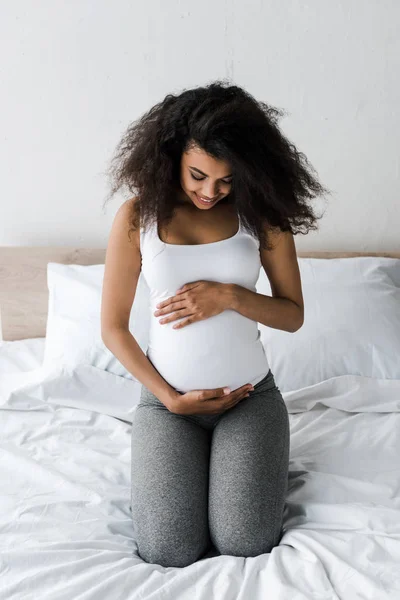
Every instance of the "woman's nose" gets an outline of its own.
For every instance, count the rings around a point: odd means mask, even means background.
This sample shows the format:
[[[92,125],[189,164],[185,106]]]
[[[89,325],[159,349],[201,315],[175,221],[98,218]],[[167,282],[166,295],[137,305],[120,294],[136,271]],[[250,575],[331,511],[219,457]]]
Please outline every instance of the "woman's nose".
[[[218,187],[215,185],[211,185],[211,184],[207,187],[206,187],[202,193],[205,197],[212,199],[218,196]]]

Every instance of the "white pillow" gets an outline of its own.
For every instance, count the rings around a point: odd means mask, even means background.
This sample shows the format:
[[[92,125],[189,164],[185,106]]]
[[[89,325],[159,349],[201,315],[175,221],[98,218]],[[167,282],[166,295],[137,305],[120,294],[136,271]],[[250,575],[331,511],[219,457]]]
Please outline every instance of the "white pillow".
[[[357,257],[334,259],[315,259],[298,257],[298,262],[301,276],[305,311],[303,326],[293,334],[259,324],[261,339],[280,391],[285,392],[312,385],[335,376],[351,374],[384,379],[400,379],[400,259],[383,257]],[[262,267],[256,287],[258,293],[271,295],[271,286]]]
[[[339,375],[352,374],[385,379],[400,379],[400,260],[386,257],[357,257],[338,259],[314,259],[298,258],[305,306],[304,325],[294,334],[258,324],[268,360],[280,390],[284,392],[302,388]],[[123,377],[135,379],[106,347],[101,339],[100,311],[104,265],[65,265],[48,262],[47,277],[49,293],[48,314],[43,364],[46,370],[64,366],[75,367],[87,364]],[[150,318],[149,289],[141,272],[130,317],[129,329],[143,351],[147,352]],[[271,295],[271,287],[262,267],[256,287],[258,293]]]
[[[30,338],[8,341],[3,341],[0,345],[0,374],[13,373],[20,373],[29,371],[42,367],[45,344],[45,337],[38,338]]]
[[[101,302],[104,264],[86,266],[71,264],[67,265],[49,262],[47,266],[47,282],[49,294],[48,312],[43,366],[46,372],[63,367],[73,368],[86,364],[137,381],[129,371],[121,364],[104,344],[101,338]],[[138,282],[135,297],[130,314],[129,329],[145,354],[147,350],[150,312],[148,287],[141,273]]]

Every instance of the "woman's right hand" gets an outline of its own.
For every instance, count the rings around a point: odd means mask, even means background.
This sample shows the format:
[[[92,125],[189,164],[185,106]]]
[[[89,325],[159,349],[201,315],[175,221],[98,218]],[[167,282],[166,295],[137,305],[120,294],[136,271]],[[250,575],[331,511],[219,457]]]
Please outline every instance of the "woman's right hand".
[[[177,392],[168,403],[167,407],[170,412],[182,415],[218,414],[227,410],[234,406],[244,398],[249,396],[249,392],[254,388],[250,383],[242,386],[228,393],[224,393],[224,388],[220,388],[189,391],[183,394]]]

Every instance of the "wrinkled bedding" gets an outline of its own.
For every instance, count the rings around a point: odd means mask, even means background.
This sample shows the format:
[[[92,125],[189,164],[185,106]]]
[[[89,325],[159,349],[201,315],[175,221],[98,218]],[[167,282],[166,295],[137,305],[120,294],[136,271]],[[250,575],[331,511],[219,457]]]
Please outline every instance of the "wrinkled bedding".
[[[44,338],[0,344],[0,478],[0,600],[128,600],[132,599],[179,600],[257,600],[364,599],[379,600],[400,598],[400,380],[375,379],[353,375],[338,376],[317,384],[283,394],[289,413],[291,432],[289,489],[284,517],[284,534],[279,545],[269,554],[246,558],[212,554],[183,569],[147,564],[137,555],[134,524],[130,512],[130,429],[138,398],[138,383],[90,366],[50,372],[42,369]]]

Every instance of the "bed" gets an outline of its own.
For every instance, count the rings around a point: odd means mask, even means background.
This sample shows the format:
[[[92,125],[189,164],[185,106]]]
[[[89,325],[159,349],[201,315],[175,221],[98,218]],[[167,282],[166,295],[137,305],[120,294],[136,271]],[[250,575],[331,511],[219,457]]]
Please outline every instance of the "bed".
[[[141,386],[107,350],[99,338],[99,309],[105,250],[62,247],[1,247],[0,252],[0,299],[2,340],[0,344],[0,478],[0,600],[130,600],[221,600],[400,599],[400,253],[298,253],[305,305],[305,323],[295,334],[260,326],[260,335],[289,413],[291,433],[289,479],[281,542],[270,553],[248,558],[219,555],[215,550],[186,568],[168,568],[144,562],[136,552],[135,529],[130,510],[130,430]],[[129,326],[142,348],[146,349],[146,283],[140,277]],[[257,292],[270,294],[269,283],[261,269]]]

